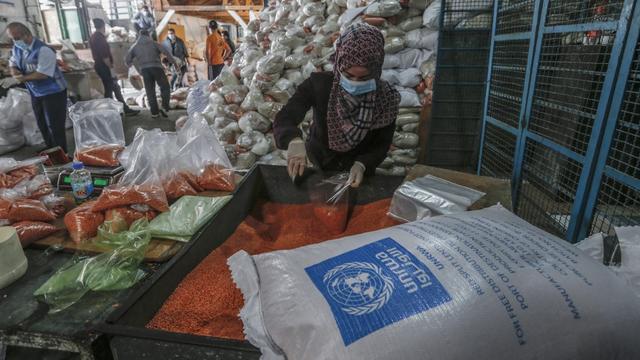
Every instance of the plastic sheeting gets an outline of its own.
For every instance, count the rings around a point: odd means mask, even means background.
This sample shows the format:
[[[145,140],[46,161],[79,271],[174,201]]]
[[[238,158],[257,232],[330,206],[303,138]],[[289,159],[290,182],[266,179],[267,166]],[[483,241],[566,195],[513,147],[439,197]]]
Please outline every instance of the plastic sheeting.
[[[113,249],[102,254],[92,257],[75,256],[33,293],[40,298],[50,306],[50,313],[55,313],[70,307],[90,291],[111,291],[129,288],[143,278],[145,274],[139,267],[151,238],[146,218],[135,222],[128,231],[117,233],[111,233],[105,227],[100,229],[98,245]]]
[[[232,196],[211,197],[184,196],[172,204],[168,212],[161,214],[150,222],[149,226],[152,238],[164,238],[184,242],[189,241],[194,234],[214,216],[231,200]]]
[[[389,211],[390,216],[400,221],[409,222],[423,219],[432,215],[438,215],[442,214],[449,215],[465,211],[474,203],[486,194],[485,193],[466,187],[429,175],[410,181],[404,183],[395,191]]]

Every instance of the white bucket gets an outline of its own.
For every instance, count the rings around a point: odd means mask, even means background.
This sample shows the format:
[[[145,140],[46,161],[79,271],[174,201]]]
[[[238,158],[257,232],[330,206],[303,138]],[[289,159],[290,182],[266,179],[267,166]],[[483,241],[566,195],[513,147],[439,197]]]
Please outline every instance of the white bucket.
[[[6,287],[25,274],[28,263],[20,243],[19,238],[14,228],[9,226],[0,227],[0,289]]]

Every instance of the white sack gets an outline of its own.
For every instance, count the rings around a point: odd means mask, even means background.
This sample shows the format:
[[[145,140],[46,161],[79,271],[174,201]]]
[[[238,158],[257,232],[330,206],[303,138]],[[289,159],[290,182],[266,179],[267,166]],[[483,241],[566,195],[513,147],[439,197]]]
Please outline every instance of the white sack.
[[[437,359],[441,360],[474,359],[510,360],[516,359],[583,360],[640,359],[640,343],[637,339],[640,328],[640,306],[624,281],[568,243],[529,224],[498,205],[484,210],[437,217],[382,230],[288,250],[251,256],[244,251],[240,251],[227,260],[234,280],[244,295],[244,306],[240,313],[248,340],[262,350],[263,359],[367,359],[386,360]]]
[[[408,32],[405,37],[407,47],[412,48],[432,50],[437,50],[438,35],[438,31],[433,30],[426,28],[422,28],[414,30]]]

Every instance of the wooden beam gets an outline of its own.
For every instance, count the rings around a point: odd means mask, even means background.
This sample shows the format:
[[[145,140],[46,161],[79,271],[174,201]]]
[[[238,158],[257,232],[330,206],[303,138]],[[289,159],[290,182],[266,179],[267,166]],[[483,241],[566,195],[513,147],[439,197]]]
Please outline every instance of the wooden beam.
[[[259,11],[264,7],[261,5],[170,5],[164,9],[168,10],[171,9],[177,12],[203,12],[226,11],[247,11],[254,10]]]

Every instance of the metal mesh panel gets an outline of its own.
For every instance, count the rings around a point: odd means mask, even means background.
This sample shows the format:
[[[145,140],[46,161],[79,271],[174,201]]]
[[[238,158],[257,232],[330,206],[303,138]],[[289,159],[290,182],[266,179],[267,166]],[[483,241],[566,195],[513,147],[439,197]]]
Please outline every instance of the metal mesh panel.
[[[516,142],[516,136],[497,127],[487,122],[485,130],[485,137],[483,147],[483,154],[480,172],[482,175],[500,178],[511,178],[513,169],[513,164]]]
[[[499,0],[498,17],[496,27],[496,34],[503,34],[525,32],[530,31],[533,17],[534,0]]]
[[[635,178],[640,178],[640,42],[636,48],[629,78],[626,85],[626,90],[623,104],[617,122],[612,146],[609,154],[608,165],[617,170]]]
[[[447,0],[444,10],[444,21],[443,26],[447,29],[483,29],[490,30],[492,22],[492,14],[493,0]]]
[[[496,42],[494,48],[494,54],[489,98],[488,115],[515,128],[519,127],[520,108],[523,94],[523,89],[528,56],[529,40],[519,40],[513,41]]]
[[[580,175],[582,169],[582,165],[550,149],[543,145],[529,140],[526,145],[522,173],[522,183],[520,189],[517,212],[521,217],[533,224],[545,230],[564,238],[569,225],[571,208],[573,204]]]
[[[559,25],[574,24],[594,22],[612,21],[617,20],[621,12],[623,0],[596,1],[592,0],[588,1],[580,0],[550,0],[547,15],[547,25]]]
[[[601,232],[610,234],[614,234],[613,226],[623,226],[640,225],[640,190],[632,188],[605,176],[603,180],[596,208],[591,227],[590,234]]]
[[[605,44],[589,45],[582,45],[584,33],[544,34],[540,61],[529,126],[530,130],[554,141],[559,144],[568,148],[577,153],[584,154],[587,148],[600,99],[602,87],[606,73],[613,42],[613,35],[610,35]]]

